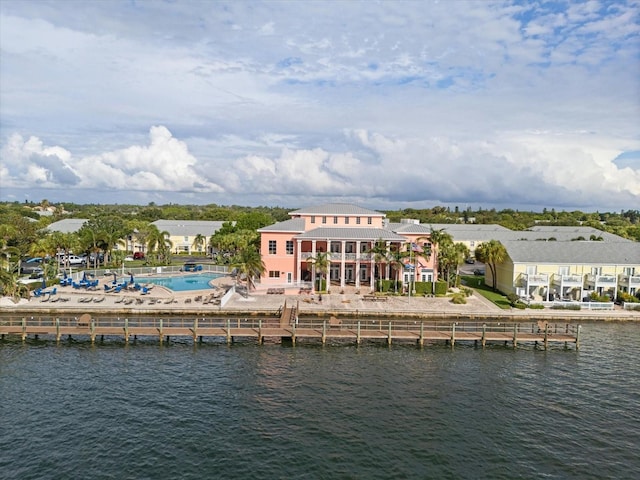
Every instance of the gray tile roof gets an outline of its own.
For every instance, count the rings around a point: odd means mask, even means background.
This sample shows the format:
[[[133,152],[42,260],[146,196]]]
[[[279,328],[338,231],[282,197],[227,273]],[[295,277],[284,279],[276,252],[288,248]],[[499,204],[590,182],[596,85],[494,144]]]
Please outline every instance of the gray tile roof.
[[[334,240],[363,240],[372,241],[380,239],[385,240],[406,242],[406,238],[386,229],[370,228],[360,228],[356,227],[352,228],[338,227],[321,227],[295,236],[299,239],[312,239],[323,240],[327,239]]]
[[[571,241],[521,241],[514,240],[502,242],[512,260],[516,263],[559,264],[611,265],[630,266],[640,266],[640,243],[634,242],[625,242],[621,243],[611,242]]]
[[[56,222],[51,223],[47,228],[50,232],[73,233],[78,231],[88,220],[86,219],[80,219],[73,218],[67,219],[60,220]]]
[[[326,216],[335,215],[342,216],[347,215],[384,217],[386,214],[376,211],[367,209],[356,205],[344,203],[328,203],[320,205],[306,207],[289,213],[291,215],[328,215]]]
[[[398,223],[389,223],[385,228],[389,230],[397,233],[418,234],[430,234],[432,230],[430,226],[425,224]]]
[[[161,231],[167,231],[172,236],[195,236],[199,234],[206,236],[211,236],[222,227],[223,221],[202,221],[180,220],[158,220],[151,223],[151,224],[156,226]]]
[[[258,229],[258,232],[303,232],[305,228],[305,220],[301,218],[295,218],[280,222]]]

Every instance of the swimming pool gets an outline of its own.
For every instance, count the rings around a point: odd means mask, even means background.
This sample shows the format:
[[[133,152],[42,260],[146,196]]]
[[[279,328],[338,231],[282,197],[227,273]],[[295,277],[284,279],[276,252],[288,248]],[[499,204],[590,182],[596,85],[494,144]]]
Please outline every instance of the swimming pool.
[[[169,277],[159,277],[145,278],[145,282],[163,286],[174,291],[185,291],[209,289],[211,288],[209,282],[224,275],[218,274],[205,273],[203,274]]]

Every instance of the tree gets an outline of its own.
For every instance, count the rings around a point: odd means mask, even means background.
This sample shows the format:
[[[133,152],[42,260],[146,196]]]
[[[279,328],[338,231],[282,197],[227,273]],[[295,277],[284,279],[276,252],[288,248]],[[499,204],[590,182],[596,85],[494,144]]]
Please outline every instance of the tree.
[[[192,246],[195,249],[200,253],[204,251],[203,247],[206,247],[206,238],[205,236],[201,234],[197,234],[194,239]]]
[[[10,272],[0,268],[0,295],[5,296],[12,297],[16,303],[21,298],[29,298],[29,289],[26,284],[19,282],[19,273]]]
[[[398,246],[397,248],[390,249],[389,254],[389,265],[393,268],[395,272],[394,293],[397,293],[397,285],[401,280],[400,276],[403,271],[405,265],[403,260],[409,256],[409,251],[403,250]]]
[[[490,240],[489,242],[485,242],[476,248],[475,255],[478,260],[488,265],[491,272],[492,280],[492,287],[495,291],[497,288],[497,264],[502,263],[507,257],[507,253],[506,249],[502,243],[496,240]]]
[[[147,247],[150,257],[156,256],[155,257],[158,263],[163,264],[169,264],[171,260],[171,250],[172,244],[169,238],[170,234],[166,231],[161,231],[154,225],[150,225],[147,240]]]
[[[377,272],[376,279],[378,280],[376,289],[380,291],[379,284],[379,280],[381,280],[382,270],[383,265],[387,262],[388,258],[388,247],[385,241],[379,238],[369,250],[368,253],[372,254],[374,259],[374,265],[381,267],[377,268]]]
[[[250,291],[251,287],[254,286],[254,278],[259,277],[263,274],[266,268],[259,252],[252,248],[247,248],[240,251],[232,260],[231,267],[237,270],[238,277],[246,279],[247,285],[247,291]]]
[[[328,271],[330,263],[330,261],[327,253],[323,252],[317,252],[315,257],[308,257],[307,262],[312,264],[312,279],[315,290],[315,277],[317,273],[320,273],[320,285],[318,290],[321,290],[324,277]],[[327,281],[327,291],[329,291],[329,286]]]

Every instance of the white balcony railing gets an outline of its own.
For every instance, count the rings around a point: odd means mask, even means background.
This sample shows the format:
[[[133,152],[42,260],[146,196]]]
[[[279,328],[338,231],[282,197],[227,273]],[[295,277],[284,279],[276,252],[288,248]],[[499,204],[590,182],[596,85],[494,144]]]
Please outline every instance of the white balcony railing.
[[[562,284],[566,286],[581,286],[583,283],[583,276],[575,274],[564,275],[557,274],[553,276],[553,284]]]
[[[617,282],[617,277],[612,275],[599,275],[587,274],[587,282],[592,284],[603,285],[615,285]]]
[[[530,285],[547,285],[548,283],[548,274],[525,274],[524,277],[526,282]]]

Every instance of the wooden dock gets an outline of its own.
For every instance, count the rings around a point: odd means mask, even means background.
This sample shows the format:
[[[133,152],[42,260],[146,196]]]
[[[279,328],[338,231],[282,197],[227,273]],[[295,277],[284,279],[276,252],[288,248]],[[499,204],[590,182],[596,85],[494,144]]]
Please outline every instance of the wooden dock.
[[[546,349],[551,344],[575,345],[577,351],[580,347],[581,326],[574,324],[553,324],[545,322],[531,323],[417,321],[399,320],[346,320],[333,317],[329,320],[299,319],[292,314],[292,310],[284,309],[280,318],[255,319],[251,318],[154,318],[150,317],[126,318],[92,317],[88,314],[77,317],[0,318],[0,337],[11,336],[20,336],[24,342],[29,336],[53,336],[57,342],[63,337],[88,337],[92,343],[98,338],[111,337],[122,337],[125,342],[141,337],[156,337],[161,344],[171,338],[191,338],[196,343],[205,338],[218,337],[230,344],[236,339],[252,339],[261,344],[266,340],[286,340],[295,344],[300,341],[315,341],[324,344],[328,341],[342,341],[360,344],[366,341],[383,341],[389,345],[395,342],[411,342],[423,347],[426,342],[443,342],[453,347],[458,342],[472,342],[483,347],[488,343],[510,344],[515,348],[522,343],[540,345]]]

